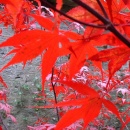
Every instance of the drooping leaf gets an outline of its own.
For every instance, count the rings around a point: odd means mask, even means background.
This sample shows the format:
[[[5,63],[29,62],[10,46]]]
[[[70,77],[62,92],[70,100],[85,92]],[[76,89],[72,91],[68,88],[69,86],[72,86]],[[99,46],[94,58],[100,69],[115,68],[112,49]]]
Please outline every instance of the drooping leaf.
[[[13,64],[14,64],[22,62],[24,63],[24,66],[28,60],[32,60],[31,61],[39,55],[42,55],[43,51],[45,51],[44,57],[42,59],[42,66],[41,64],[42,70],[42,83],[44,83],[46,77],[51,70],[54,64],[57,59],[57,57],[69,54],[70,52],[68,48],[65,46],[67,46],[67,42],[69,42],[66,37],[56,31],[52,32],[43,31],[39,30],[32,30],[30,31],[26,31],[16,35],[10,38],[6,41],[0,45],[0,47],[12,46],[16,47],[8,54],[15,54],[13,58],[3,67],[0,71],[4,70],[4,69]],[[59,41],[61,44],[63,45],[59,45]],[[48,63],[48,59],[50,59],[49,61]]]
[[[43,58],[42,61],[42,84],[44,84],[46,77],[50,72],[54,66],[54,65],[56,61],[59,56],[63,56],[71,53],[70,52],[67,48],[64,48],[64,37],[62,37],[61,35],[62,39],[61,41],[60,39],[60,35],[57,34],[56,36],[54,33],[55,38],[54,36],[52,40],[51,38],[51,43],[47,49],[46,53],[45,53]],[[61,42],[63,46],[61,47],[60,48],[59,42]],[[51,60],[48,60],[49,59]]]

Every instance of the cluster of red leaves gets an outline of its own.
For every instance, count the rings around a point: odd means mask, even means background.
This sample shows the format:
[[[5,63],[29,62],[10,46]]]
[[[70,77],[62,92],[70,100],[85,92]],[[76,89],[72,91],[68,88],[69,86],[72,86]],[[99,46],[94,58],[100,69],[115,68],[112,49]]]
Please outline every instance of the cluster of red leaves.
[[[130,37],[129,28],[129,21],[130,13],[125,11],[129,6],[129,0],[100,0],[100,2],[95,0],[81,0],[82,4],[87,5],[91,8],[96,9],[97,13],[105,17],[102,21],[100,17],[96,17],[91,11],[87,11],[84,7],[78,6],[70,10],[66,15],[85,23],[90,26],[83,26],[65,17],[54,11],[52,13],[47,7],[45,13],[41,13],[41,8],[40,1],[36,0],[39,6],[36,9],[29,1],[23,0],[15,0],[17,1],[9,0],[0,0],[0,3],[4,4],[1,12],[0,13],[0,22],[6,26],[11,25],[16,34],[0,44],[0,48],[12,46],[13,48],[6,56],[13,54],[13,58],[5,65],[0,69],[0,73],[8,67],[14,64],[21,63],[25,66],[28,61],[31,61],[41,54],[41,63],[42,91],[44,91],[44,84],[46,80],[47,75],[51,72],[53,78],[53,74],[56,73],[56,80],[52,79],[52,87],[54,81],[57,82],[58,81],[61,85],[57,87],[56,91],[57,95],[60,93],[66,93],[66,86],[68,86],[76,92],[83,96],[75,96],[74,100],[64,100],[67,102],[60,102],[51,106],[45,106],[40,108],[56,107],[73,106],[78,106],[64,114],[54,129],[56,130],[63,129],[68,126],[80,119],[83,119],[84,123],[82,125],[85,129],[91,121],[92,122],[100,113],[104,106],[110,111],[112,112],[119,118],[123,125],[123,128],[127,124],[129,120],[129,115],[126,119],[125,124],[123,121],[116,106],[108,98],[112,90],[117,88],[115,86],[120,84],[114,76],[115,72],[119,70],[129,59],[130,54],[130,50],[127,44],[124,43],[122,39],[115,34],[115,30],[119,34],[127,41]],[[89,67],[89,63],[85,62],[91,60],[94,67],[98,69],[99,72],[101,72],[100,86],[97,91],[97,89],[92,87],[92,83],[86,82],[85,84],[77,82],[71,80],[84,64]],[[59,70],[57,69],[53,73],[52,68],[54,67],[58,57],[63,56],[69,56],[70,56],[67,67],[65,66]],[[111,49],[104,50],[99,52],[96,46],[103,46],[106,45],[110,45]],[[60,10],[63,4],[62,0],[57,0],[56,10]],[[106,70],[104,70],[102,66],[102,62],[109,62],[108,67],[108,75]],[[100,79],[91,75],[84,75],[83,80],[85,76],[91,80],[88,81]],[[60,25],[64,23],[68,28],[68,30],[64,30],[60,29]],[[129,82],[128,76],[123,80],[124,84]],[[103,24],[103,20],[106,18],[110,24]],[[41,25],[40,29],[36,26],[36,22]],[[2,84],[5,85],[4,81],[1,80]],[[73,96],[69,96],[65,98],[68,99]],[[102,85],[105,80],[105,86]],[[118,89],[118,92],[124,92]],[[68,23],[69,20],[72,24]],[[72,0],[76,2],[78,0]],[[102,11],[104,7],[105,11]],[[90,25],[96,25],[93,27]],[[113,28],[110,28],[112,24]],[[110,31],[106,31],[107,28]],[[73,27],[69,26],[73,25]]]

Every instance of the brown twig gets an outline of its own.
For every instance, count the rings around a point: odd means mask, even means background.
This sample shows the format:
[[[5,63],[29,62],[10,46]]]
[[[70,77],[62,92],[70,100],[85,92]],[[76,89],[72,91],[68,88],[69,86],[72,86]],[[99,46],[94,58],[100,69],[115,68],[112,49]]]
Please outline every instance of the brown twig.
[[[53,66],[52,71],[51,82],[53,90],[55,102],[57,105],[57,99],[56,95],[55,86],[57,84],[53,84],[53,80],[54,72],[54,68]],[[57,118],[59,122],[60,117],[59,116],[59,112],[57,106],[56,108]]]

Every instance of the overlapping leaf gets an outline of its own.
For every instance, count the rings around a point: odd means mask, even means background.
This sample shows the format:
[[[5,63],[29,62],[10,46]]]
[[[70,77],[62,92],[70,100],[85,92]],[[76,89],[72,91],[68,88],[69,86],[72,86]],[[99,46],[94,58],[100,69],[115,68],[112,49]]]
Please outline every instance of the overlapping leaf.
[[[86,98],[74,100],[69,101],[65,102],[61,102],[54,105],[54,107],[74,106],[82,106],[79,108],[80,107],[67,111],[69,112],[66,112],[57,124],[56,128],[54,129],[57,130],[62,129],[70,125],[76,121],[80,119],[83,119],[84,121],[84,128],[86,128],[86,127],[92,120],[98,116],[102,107],[102,104],[104,104],[106,108],[107,108],[111,111],[121,120],[120,116],[119,115],[118,109],[115,107],[113,103],[105,99],[99,97],[98,93],[93,89],[87,86],[80,83],[76,83],[71,81],[60,81],[61,83],[71,87],[78,92],[82,94],[87,96]],[[37,107],[40,108],[50,108],[53,106],[44,106],[42,107]],[[89,94],[89,98],[88,96]]]
[[[78,72],[79,70],[84,64],[87,58],[87,56],[90,57],[92,55],[97,53],[99,51],[90,43],[93,43],[93,41],[88,42],[83,40],[84,41],[81,41],[74,44],[76,45],[72,46],[72,48],[74,51],[75,52],[71,54],[69,68],[70,66],[70,80],[74,75],[74,74]],[[100,69],[101,69],[101,63],[99,62],[94,62],[94,65]]]
[[[121,13],[121,11],[125,6],[124,2],[121,0],[120,1],[114,0],[105,0],[107,1],[101,0],[102,3],[105,8],[105,9],[107,13],[110,17],[113,22],[115,20],[113,19],[118,19],[119,18],[120,20],[121,17],[120,11]]]
[[[109,78],[111,78],[115,72],[121,68],[123,64],[124,65],[129,59],[130,53],[130,49],[126,47],[117,47],[119,48],[115,48],[101,51],[95,55],[90,58],[90,60],[102,61],[103,62],[109,61],[108,67],[109,69]]]

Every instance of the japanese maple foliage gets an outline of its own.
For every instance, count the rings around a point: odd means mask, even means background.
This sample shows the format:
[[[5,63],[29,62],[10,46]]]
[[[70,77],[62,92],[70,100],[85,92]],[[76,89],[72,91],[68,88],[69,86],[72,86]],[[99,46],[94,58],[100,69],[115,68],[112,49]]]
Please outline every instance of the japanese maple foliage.
[[[130,34],[129,25],[130,16],[129,9],[130,5],[128,0],[71,0],[78,5],[66,13],[62,12],[61,9],[63,4],[63,0],[56,0],[56,8],[45,0],[42,0],[48,7],[41,6],[40,1],[36,0],[38,7],[35,7],[29,0],[15,0],[17,1],[9,0],[0,0],[3,5],[0,14],[0,23],[3,23],[7,28],[10,24],[14,30],[15,34],[2,43],[0,44],[0,48],[13,47],[13,48],[6,56],[14,54],[13,55],[12,59],[0,69],[0,73],[10,66],[21,62],[25,66],[27,62],[32,60],[41,55],[41,64],[39,65],[41,69],[42,89],[42,96],[46,95],[44,91],[44,85],[46,81],[50,81],[49,86],[54,93],[55,100],[48,101],[53,105],[39,106],[33,106],[37,108],[56,108],[57,114],[59,120],[56,125],[42,122],[40,126],[33,127],[29,126],[29,130],[40,130],[53,129],[57,130],[68,129],[75,130],[80,127],[81,129],[92,128],[91,123],[95,129],[101,124],[103,128],[108,128],[103,120],[105,118],[110,119],[112,114],[115,114],[122,124],[122,128],[126,127],[130,119],[130,114],[126,117],[120,112],[116,106],[116,104],[126,105],[128,114],[130,107],[128,106],[129,102],[125,96],[130,94],[130,89],[128,85],[130,81],[128,76],[129,72],[129,68],[124,70],[124,74],[128,73],[121,82],[119,77],[116,72],[121,69],[122,66],[129,61],[130,51],[130,40],[129,42]],[[69,56],[67,63],[57,67],[56,60],[62,56]],[[120,102],[118,98],[112,100],[112,93],[116,91],[117,97],[120,91],[123,95],[123,97]],[[99,51],[98,47],[109,45],[109,49]],[[104,69],[102,63],[104,62],[108,62],[108,69]],[[7,87],[6,84],[0,76],[0,82]],[[59,27],[64,24],[66,26],[66,30]],[[126,84],[125,88],[120,88],[122,84]],[[60,100],[60,94],[64,96]],[[40,29],[37,25],[41,25]],[[2,95],[1,99],[5,99]],[[45,12],[41,10],[44,8]],[[49,78],[46,77],[50,74]]]

